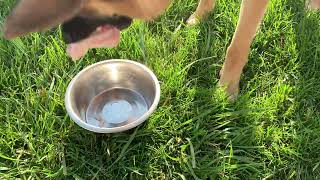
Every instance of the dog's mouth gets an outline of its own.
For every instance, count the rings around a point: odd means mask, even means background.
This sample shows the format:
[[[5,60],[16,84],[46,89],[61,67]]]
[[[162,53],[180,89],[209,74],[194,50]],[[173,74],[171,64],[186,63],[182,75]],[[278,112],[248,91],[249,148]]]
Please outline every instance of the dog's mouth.
[[[103,18],[91,18],[78,16],[62,24],[62,31],[64,40],[67,44],[71,43],[75,43],[82,40],[87,38],[94,33],[98,31],[100,32],[104,32],[111,28],[117,28],[119,31],[129,27],[132,22],[132,19],[125,16],[115,16]],[[99,31],[99,30],[103,30],[104,31]]]
[[[119,43],[120,39],[120,31],[130,26],[132,22],[131,18],[123,16],[115,16],[103,18],[90,18],[77,16],[70,20],[62,24],[62,33],[64,41],[68,44],[67,53],[74,59],[78,59],[85,55],[89,48],[115,47]]]

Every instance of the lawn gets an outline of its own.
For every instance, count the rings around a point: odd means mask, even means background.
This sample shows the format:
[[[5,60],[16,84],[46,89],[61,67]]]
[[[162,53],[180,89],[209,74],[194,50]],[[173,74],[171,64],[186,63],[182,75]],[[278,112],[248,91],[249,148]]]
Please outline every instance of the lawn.
[[[175,0],[164,14],[153,22],[146,23],[139,21],[123,33],[120,45],[114,49],[101,49],[91,50],[83,60],[74,63],[67,57],[59,29],[48,32],[35,34],[12,41],[0,40],[0,179],[22,178],[27,179],[212,179],[320,179],[320,13],[305,12],[303,0],[272,0],[261,28],[252,46],[248,64],[242,77],[240,97],[234,102],[228,102],[224,94],[216,86],[218,79],[217,75],[236,26],[240,4],[239,0],[219,0],[215,9],[200,25],[190,28],[185,27],[183,21],[196,8],[197,0]],[[69,118],[64,107],[64,95],[67,85],[75,74],[85,67],[99,61],[113,58],[121,58],[132,59],[145,64],[153,70],[161,82],[161,99],[158,109],[147,121],[137,128],[126,132],[109,135],[95,134],[82,129]],[[15,1],[2,0],[0,4],[1,23]],[[174,29],[182,24],[180,31]]]

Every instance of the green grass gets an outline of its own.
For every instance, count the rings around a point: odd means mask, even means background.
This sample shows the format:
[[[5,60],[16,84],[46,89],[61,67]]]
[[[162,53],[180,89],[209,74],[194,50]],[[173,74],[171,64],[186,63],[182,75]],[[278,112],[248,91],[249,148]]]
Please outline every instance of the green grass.
[[[218,72],[222,65],[226,49],[231,40],[238,16],[240,2],[236,0],[220,0],[209,18],[196,27],[190,28],[183,26],[180,31],[173,32],[196,7],[196,0],[175,0],[166,13],[153,22],[145,23],[138,21],[129,29],[122,33],[122,42],[116,49],[101,49],[91,50],[85,58],[78,62],[73,62],[65,55],[65,45],[58,30],[29,36],[12,41],[0,40],[0,179],[22,178],[27,179],[185,179],[320,179],[320,13],[305,12],[302,0],[272,0],[263,24],[252,46],[249,63],[246,67],[242,76],[241,95],[235,103],[229,103],[221,91],[216,88]],[[137,128],[127,132],[109,135],[94,134],[79,127],[67,115],[64,106],[64,93],[71,78],[84,67],[96,62],[111,58],[124,58],[131,59],[147,64],[154,71],[161,82],[162,93],[159,107],[150,119]],[[14,2],[8,0],[0,1],[1,22]]]

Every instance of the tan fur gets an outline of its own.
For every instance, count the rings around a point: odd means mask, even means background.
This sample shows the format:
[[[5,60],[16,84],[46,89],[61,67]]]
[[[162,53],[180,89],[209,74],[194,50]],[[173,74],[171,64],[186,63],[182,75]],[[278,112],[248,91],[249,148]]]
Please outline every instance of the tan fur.
[[[306,6],[310,9],[315,10],[319,10],[320,8],[320,0],[307,0],[306,2]]]
[[[221,70],[220,75],[221,75],[220,79],[219,84],[226,87],[226,92],[233,97],[237,95],[239,90],[239,83],[241,74],[244,66],[246,65],[251,44],[255,36],[257,29],[261,22],[265,13],[269,0],[243,0],[241,6],[239,18],[235,32],[231,43],[227,51],[224,64]]]
[[[79,12],[83,5],[82,0],[22,0],[13,10],[6,20],[4,28],[4,34],[7,39],[11,39],[18,36],[22,36],[30,32],[42,31],[57,25],[63,21],[70,18]]]
[[[158,0],[154,1],[148,0],[113,0],[109,1],[103,0],[88,0],[88,3],[85,8],[97,13],[101,15],[108,15],[110,16],[115,14],[128,16],[134,18],[146,20],[149,20],[155,17],[161,13],[168,5],[170,1],[171,0]]]

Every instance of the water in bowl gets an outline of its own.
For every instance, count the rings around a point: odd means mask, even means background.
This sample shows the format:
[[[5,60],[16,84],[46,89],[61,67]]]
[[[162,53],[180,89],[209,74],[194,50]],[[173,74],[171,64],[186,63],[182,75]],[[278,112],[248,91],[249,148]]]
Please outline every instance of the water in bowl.
[[[148,106],[143,96],[135,91],[129,89],[121,88],[112,88],[114,89],[107,90],[97,95],[93,99],[90,103],[88,108],[86,112],[86,119],[87,123],[99,127],[111,128],[114,127],[123,126],[132,122],[139,118],[148,111]]]

